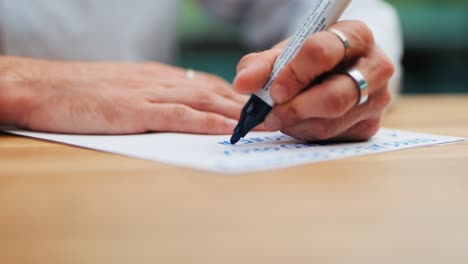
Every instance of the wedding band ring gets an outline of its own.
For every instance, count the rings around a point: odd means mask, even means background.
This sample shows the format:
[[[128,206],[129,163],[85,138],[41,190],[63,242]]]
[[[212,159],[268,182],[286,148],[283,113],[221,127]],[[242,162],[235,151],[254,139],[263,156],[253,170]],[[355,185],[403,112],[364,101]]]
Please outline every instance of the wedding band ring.
[[[344,58],[347,58],[349,51],[351,47],[349,40],[344,33],[337,29],[331,28],[329,28],[328,31],[332,33],[338,37],[341,41],[343,44],[345,49]]]
[[[360,71],[356,69],[352,69],[345,73],[351,77],[358,86],[359,90],[360,97],[358,102],[357,105],[361,105],[367,102],[369,98],[369,91],[368,82]]]
[[[190,69],[186,71],[185,75],[186,79],[191,80],[193,80],[194,79],[196,74],[194,70]]]

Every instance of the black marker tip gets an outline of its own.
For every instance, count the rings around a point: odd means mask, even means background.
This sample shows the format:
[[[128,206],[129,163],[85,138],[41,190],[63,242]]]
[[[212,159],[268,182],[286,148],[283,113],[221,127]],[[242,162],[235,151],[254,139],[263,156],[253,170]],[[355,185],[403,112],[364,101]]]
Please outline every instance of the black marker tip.
[[[233,136],[231,138],[231,144],[235,145],[235,144],[239,142],[241,138],[243,138],[253,129],[264,121],[266,116],[272,109],[272,107],[266,103],[261,99],[255,95],[252,95],[250,99],[247,103],[242,111],[240,120],[238,126],[235,128]]]
[[[233,145],[234,145],[240,141],[241,137],[241,135],[237,133],[233,133],[235,134],[231,137],[230,143]]]

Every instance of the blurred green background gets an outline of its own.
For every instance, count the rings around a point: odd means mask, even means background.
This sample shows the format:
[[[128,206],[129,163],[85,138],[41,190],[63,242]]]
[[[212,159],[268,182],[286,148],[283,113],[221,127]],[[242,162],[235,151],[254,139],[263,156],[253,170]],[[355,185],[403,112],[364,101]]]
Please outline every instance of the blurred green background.
[[[388,2],[395,6],[399,14],[403,28],[405,43],[405,56],[403,61],[405,73],[403,89],[403,93],[449,93],[468,92],[468,0],[389,0]],[[177,62],[179,66],[213,73],[221,76],[230,82],[234,78],[236,63],[242,56],[250,51],[241,45],[239,38],[239,29],[234,26],[221,23],[206,15],[194,0],[183,0],[181,7],[179,35],[181,45]]]

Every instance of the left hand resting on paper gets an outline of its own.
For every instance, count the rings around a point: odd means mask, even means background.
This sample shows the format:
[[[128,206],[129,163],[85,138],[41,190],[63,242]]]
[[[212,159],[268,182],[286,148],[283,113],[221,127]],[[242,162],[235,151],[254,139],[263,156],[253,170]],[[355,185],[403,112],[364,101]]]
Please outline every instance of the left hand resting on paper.
[[[50,61],[0,56],[0,123],[38,131],[77,134],[132,134],[153,131],[210,134],[230,134],[236,125],[239,114],[247,98],[234,92],[228,83],[217,77],[199,72],[187,75],[185,70],[159,63],[132,64],[120,63],[98,63]]]

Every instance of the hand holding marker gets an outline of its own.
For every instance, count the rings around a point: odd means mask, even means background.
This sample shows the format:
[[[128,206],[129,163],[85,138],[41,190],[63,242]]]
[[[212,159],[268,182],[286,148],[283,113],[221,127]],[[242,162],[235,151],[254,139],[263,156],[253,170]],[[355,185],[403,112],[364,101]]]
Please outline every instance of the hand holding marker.
[[[270,89],[282,70],[297,54],[306,40],[310,35],[321,31],[336,23],[351,1],[352,0],[318,0],[312,9],[311,13],[302,26],[295,34],[277,59],[274,65],[270,76],[264,87],[252,95],[250,99],[245,106],[242,111],[240,120],[231,139],[231,144],[236,144],[240,139],[244,137],[254,128],[262,123],[268,114],[273,108],[275,104],[270,94]]]

